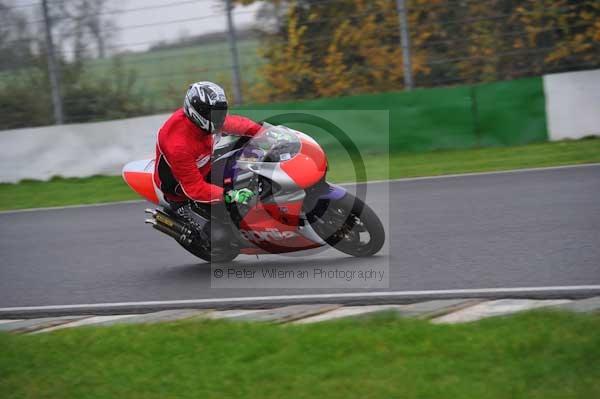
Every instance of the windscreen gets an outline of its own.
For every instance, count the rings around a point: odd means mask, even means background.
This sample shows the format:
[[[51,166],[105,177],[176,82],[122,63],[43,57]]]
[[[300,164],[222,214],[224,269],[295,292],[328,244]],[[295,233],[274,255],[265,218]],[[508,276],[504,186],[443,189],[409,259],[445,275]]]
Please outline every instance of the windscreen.
[[[258,162],[280,162],[288,160],[297,155],[300,150],[301,145],[298,137],[294,131],[282,126],[272,126],[265,123],[263,126],[266,130],[254,137],[245,144],[243,149],[240,154],[239,161]]]

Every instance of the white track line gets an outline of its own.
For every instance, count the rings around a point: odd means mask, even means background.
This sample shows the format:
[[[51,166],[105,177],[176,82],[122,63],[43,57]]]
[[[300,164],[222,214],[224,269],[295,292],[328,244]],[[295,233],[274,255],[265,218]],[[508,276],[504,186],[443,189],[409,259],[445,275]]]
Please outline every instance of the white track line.
[[[368,184],[379,183],[387,183],[411,181],[428,180],[451,178],[464,177],[510,174],[530,172],[536,172],[556,170],[589,167],[600,167],[600,163],[584,163],[586,164],[564,165],[560,166],[540,167],[526,168],[484,172],[479,172],[463,173],[428,176],[414,177],[383,180],[372,180],[367,182]],[[339,185],[353,185],[358,183],[343,183]]]
[[[140,199],[141,200],[133,200],[117,201],[101,203],[71,205],[51,207],[29,208],[23,209],[0,211],[0,215],[5,214],[21,213],[43,211],[51,211],[67,209],[72,209],[94,207],[100,207],[118,205],[126,204],[143,203],[148,201]]]
[[[363,299],[383,297],[388,298],[409,298],[420,299],[442,295],[452,295],[456,296],[467,295],[496,294],[500,295],[513,294],[527,294],[551,292],[600,291],[600,285],[581,285],[579,286],[518,287],[494,288],[460,289],[436,290],[404,291],[371,292],[361,293],[310,294],[270,296],[218,298],[158,301],[106,303],[40,306],[0,308],[0,313],[31,311],[62,310],[118,308],[149,306],[194,305],[223,305],[250,302],[281,302],[297,300],[319,300],[352,299]]]
[[[589,163],[585,164],[568,165],[545,167],[532,168],[514,169],[498,171],[482,172],[464,173],[430,176],[414,177],[383,180],[372,180],[365,183],[367,184],[373,184],[390,183],[415,181],[465,177],[491,175],[507,174],[531,172],[545,171],[587,167],[599,167],[600,163]],[[5,214],[44,211],[49,211],[65,209],[108,206],[126,204],[140,203],[147,202],[146,200],[128,200],[126,201],[117,201],[102,203],[73,205],[20,209],[14,210],[0,211],[0,215]],[[360,184],[364,182],[351,182],[347,183],[339,183],[338,185],[343,186]]]

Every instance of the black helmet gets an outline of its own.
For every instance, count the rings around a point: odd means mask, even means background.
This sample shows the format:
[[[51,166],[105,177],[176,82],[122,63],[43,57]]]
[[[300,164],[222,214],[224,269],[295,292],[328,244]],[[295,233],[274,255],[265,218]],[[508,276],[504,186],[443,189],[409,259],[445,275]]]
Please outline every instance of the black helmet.
[[[222,127],[227,114],[228,106],[227,100],[223,88],[212,82],[205,81],[195,83],[190,85],[186,94],[183,108],[186,115],[194,124],[210,133],[217,133]]]

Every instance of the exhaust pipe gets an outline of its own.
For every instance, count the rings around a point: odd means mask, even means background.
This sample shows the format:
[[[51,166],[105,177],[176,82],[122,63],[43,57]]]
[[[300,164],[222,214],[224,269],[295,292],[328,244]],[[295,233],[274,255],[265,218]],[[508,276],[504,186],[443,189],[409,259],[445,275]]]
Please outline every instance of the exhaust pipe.
[[[193,234],[193,231],[187,227],[175,220],[166,213],[158,209],[156,210],[148,208],[145,211],[145,213],[149,214],[159,223],[171,229],[180,234],[185,235],[189,235]],[[148,220],[153,220],[148,218],[146,221],[148,224]]]
[[[193,241],[185,234],[180,234],[176,231],[160,223],[153,219],[146,219],[144,223],[151,224],[153,228],[173,238],[180,243],[184,245],[190,245]]]
[[[180,243],[184,245],[190,245],[192,241],[190,237],[194,233],[189,228],[174,220],[167,214],[159,209],[155,210],[147,208],[144,212],[152,215],[153,219],[146,219],[144,223],[150,224],[157,230],[173,238]]]

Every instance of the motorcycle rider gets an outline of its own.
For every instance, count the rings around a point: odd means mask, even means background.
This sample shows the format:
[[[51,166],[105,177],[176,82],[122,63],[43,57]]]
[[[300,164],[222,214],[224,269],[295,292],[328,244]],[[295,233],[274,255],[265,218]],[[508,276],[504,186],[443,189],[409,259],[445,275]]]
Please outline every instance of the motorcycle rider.
[[[213,82],[203,81],[190,84],[185,97],[183,107],[174,112],[158,132],[156,147],[156,158],[154,176],[154,182],[164,195],[166,201],[171,205],[171,209],[195,227],[204,229],[211,238],[211,249],[227,246],[230,241],[230,227],[213,217],[208,226],[201,226],[203,219],[198,217],[197,210],[202,209],[214,214],[219,213],[219,204],[232,202],[245,204],[255,194],[250,190],[245,188],[224,193],[223,188],[210,182],[211,158],[213,146],[220,137],[220,133],[243,136],[254,136],[262,129],[261,125],[245,117],[228,114],[228,102],[223,88]]]

